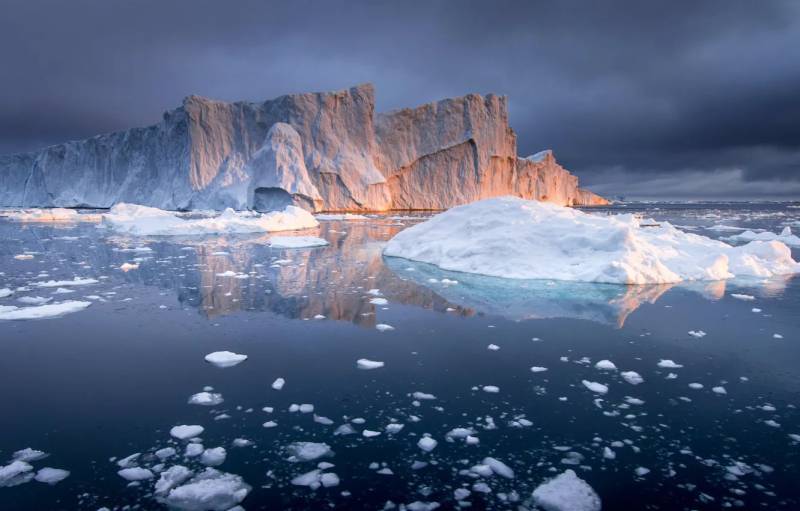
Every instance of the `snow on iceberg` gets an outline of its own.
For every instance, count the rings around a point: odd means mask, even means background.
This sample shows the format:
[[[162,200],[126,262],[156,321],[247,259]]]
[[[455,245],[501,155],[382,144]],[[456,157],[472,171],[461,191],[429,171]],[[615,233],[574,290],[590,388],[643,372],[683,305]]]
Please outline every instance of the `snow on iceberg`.
[[[109,212],[102,216],[102,225],[123,234],[142,236],[192,236],[212,234],[241,234],[283,231],[316,228],[319,224],[312,214],[296,206],[288,206],[282,211],[276,211],[263,214],[249,211],[238,212],[228,208],[218,216],[195,218],[184,218],[177,213],[140,205],[121,203],[111,208]]]
[[[92,302],[84,301],[64,301],[64,302],[27,307],[5,306],[0,306],[0,320],[24,320],[50,318],[61,316],[82,310],[90,306]]]
[[[800,272],[800,265],[792,259],[790,249],[782,243],[757,241],[737,247],[702,236],[682,231],[666,222],[645,227],[639,219],[629,214],[608,216],[585,213],[575,209],[512,197],[498,197],[454,208],[400,232],[387,243],[383,254],[432,264],[446,270],[517,279],[545,279],[623,284],[643,284],[672,283],[687,280],[718,280],[744,276],[767,277]]]
[[[800,248],[800,237],[792,233],[791,228],[786,226],[779,235],[769,231],[757,233],[749,230],[729,237],[726,239],[733,241],[745,242],[758,241],[777,241],[789,246]]]

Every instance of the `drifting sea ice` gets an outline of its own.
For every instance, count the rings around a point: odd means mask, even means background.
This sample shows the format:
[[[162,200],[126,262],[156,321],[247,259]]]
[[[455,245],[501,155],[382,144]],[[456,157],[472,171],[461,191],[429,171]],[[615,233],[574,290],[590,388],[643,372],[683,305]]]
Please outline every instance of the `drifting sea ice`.
[[[673,283],[688,280],[717,280],[743,276],[766,277],[800,272],[800,265],[792,259],[789,247],[777,241],[757,241],[737,247],[702,236],[682,231],[665,222],[655,227],[640,228],[641,221],[633,215],[600,216],[553,204],[500,196],[453,208],[398,233],[385,246],[383,254],[432,264],[446,270],[522,279],[544,279],[631,284]]]
[[[642,376],[638,373],[634,371],[625,371],[620,373],[620,375],[624,380],[630,384],[635,385],[641,384],[644,380]]]
[[[13,459],[16,460],[27,462],[37,461],[45,458],[49,455],[42,451],[34,449],[29,447],[24,449],[19,450],[13,453]]]
[[[532,496],[535,504],[547,511],[600,511],[602,506],[600,498],[588,483],[578,477],[573,470],[569,469],[537,487],[533,492]]]
[[[84,301],[64,301],[64,302],[19,308],[15,306],[0,306],[0,320],[25,320],[49,318],[53,318],[80,311],[90,306],[92,302]]]
[[[218,367],[225,368],[234,366],[242,362],[248,358],[247,355],[239,354],[229,351],[218,351],[207,354],[204,358],[206,361]]]
[[[361,359],[357,360],[357,368],[364,370],[370,370],[384,367],[384,362],[380,361],[375,361],[367,359]]]
[[[156,208],[132,204],[120,203],[111,208],[109,212],[102,215],[102,225],[120,233],[141,236],[190,236],[211,234],[254,233],[304,229],[317,227],[319,223],[310,213],[296,206],[287,206],[284,210],[262,214],[251,212],[237,212],[231,209],[227,209],[217,217],[185,219],[174,213]]]
[[[186,483],[171,490],[163,500],[169,507],[186,511],[228,510],[239,504],[247,496],[251,489],[240,476],[219,471],[208,467],[205,471],[195,476]]]
[[[608,391],[608,386],[601,384],[597,382],[593,382],[585,380],[582,380],[582,384],[588,389],[593,392],[600,394],[606,394]]]
[[[61,469],[48,467],[42,467],[36,474],[34,478],[36,481],[53,485],[65,479],[70,475],[69,471]]]
[[[800,238],[792,233],[791,228],[786,226],[779,235],[769,231],[757,233],[748,230],[739,234],[733,235],[726,239],[733,241],[749,242],[756,241],[762,241],[766,242],[773,241],[777,241],[793,247],[800,247]]]
[[[286,449],[290,456],[289,461],[298,462],[311,461],[323,457],[333,456],[334,454],[329,445],[325,443],[307,442],[294,442],[287,447]]]
[[[221,404],[224,400],[221,393],[214,393],[202,391],[189,397],[188,404],[191,404],[205,406],[215,406]]]
[[[426,452],[429,452],[436,448],[438,442],[434,439],[429,436],[424,436],[419,440],[417,444],[419,448]]]
[[[181,425],[173,427],[170,431],[170,435],[175,438],[180,440],[184,440],[198,436],[204,432],[204,427],[197,425]]]
[[[278,378],[272,383],[271,388],[275,390],[280,390],[284,387],[285,383],[285,379],[283,378]]]
[[[125,468],[118,471],[118,475],[124,479],[131,481],[140,481],[154,478],[154,475],[151,470],[145,468],[137,467],[131,467],[129,468]]]
[[[28,463],[20,460],[16,460],[5,466],[0,466],[0,487],[16,486],[16,485],[28,482],[33,476],[32,472],[33,467]]]

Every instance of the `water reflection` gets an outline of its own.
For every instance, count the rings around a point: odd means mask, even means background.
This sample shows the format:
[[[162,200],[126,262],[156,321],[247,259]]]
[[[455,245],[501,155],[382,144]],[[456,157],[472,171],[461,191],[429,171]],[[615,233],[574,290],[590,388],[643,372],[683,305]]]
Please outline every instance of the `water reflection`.
[[[382,258],[383,243],[407,225],[394,219],[380,218],[356,222],[326,221],[317,229],[295,234],[321,236],[331,243],[326,247],[291,250],[269,248],[269,235],[229,236],[197,238],[123,238],[93,226],[77,225],[66,236],[63,227],[33,227],[21,229],[0,223],[1,232],[10,242],[0,248],[0,254],[10,256],[28,249],[39,254],[34,262],[55,276],[108,276],[108,285],[123,283],[160,287],[176,294],[180,302],[209,318],[245,311],[268,311],[292,319],[328,318],[371,328],[378,322],[382,306],[370,303],[369,289],[377,289],[392,304],[404,304],[458,315],[489,314],[519,321],[548,318],[573,318],[622,327],[630,315],[644,304],[656,304],[674,285],[634,286],[546,281],[520,281],[442,271],[436,267],[395,258]],[[678,286],[715,300],[725,296],[726,281],[689,283]],[[775,279],[764,282],[737,283],[773,296],[782,292],[787,279]],[[17,285],[24,285],[35,277],[34,271],[18,275]],[[119,268],[125,263],[138,264],[138,268],[125,272]],[[459,283],[448,284],[446,279]]]

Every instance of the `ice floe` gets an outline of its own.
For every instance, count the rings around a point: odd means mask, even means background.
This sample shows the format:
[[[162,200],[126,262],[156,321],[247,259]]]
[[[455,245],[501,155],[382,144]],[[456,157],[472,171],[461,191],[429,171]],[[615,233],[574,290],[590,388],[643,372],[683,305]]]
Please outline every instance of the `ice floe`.
[[[204,359],[208,362],[218,367],[225,368],[234,366],[246,360],[249,356],[228,351],[218,351],[207,354]]]
[[[364,370],[370,370],[380,368],[385,366],[384,362],[380,361],[375,361],[367,359],[361,359],[357,360],[357,368]]]
[[[243,501],[252,488],[245,483],[240,476],[219,471],[208,467],[206,470],[193,477],[185,484],[172,488],[163,500],[169,507],[185,511],[229,510]]]
[[[34,478],[36,481],[49,484],[55,484],[67,478],[71,474],[67,470],[49,467],[44,467],[38,470]]]
[[[573,470],[569,469],[537,487],[532,494],[534,503],[546,511],[600,511],[602,507],[601,500],[591,486],[576,475]]]
[[[713,239],[682,231],[665,222],[645,228],[635,215],[606,216],[590,214],[571,208],[511,197],[499,197],[456,207],[398,233],[385,245],[384,254],[432,264],[447,270],[518,279],[546,279],[631,284],[673,283],[688,280],[716,280],[747,276],[766,277],[800,272],[800,265],[792,259],[790,249],[782,243],[757,241],[737,247]]]
[[[118,475],[123,478],[129,481],[140,481],[154,478],[154,475],[152,471],[146,468],[136,467],[128,467],[130,468],[125,468],[118,471]]]
[[[309,442],[294,442],[286,448],[287,452],[290,454],[289,461],[298,462],[311,461],[323,457],[328,457],[334,454],[329,445],[325,443]]]
[[[204,430],[204,427],[197,425],[179,425],[171,428],[170,433],[171,436],[180,440],[185,440],[191,438],[196,437],[202,434]]]
[[[288,206],[283,210],[263,214],[246,211],[241,213],[228,208],[217,216],[201,218],[184,218],[173,212],[133,204],[121,203],[112,207],[110,211],[102,216],[102,225],[120,233],[141,236],[191,236],[213,234],[231,234],[271,232],[304,229],[317,227],[319,224],[312,214],[296,206]]]
[[[0,487],[5,487],[14,486],[28,482],[33,478],[32,467],[29,463],[19,460],[14,460],[9,464],[4,466],[0,466]]]
[[[0,320],[26,320],[58,317],[83,310],[90,306],[93,302],[83,301],[66,301],[57,303],[40,305],[27,307],[5,306],[0,305]]]
[[[800,237],[792,233],[791,228],[786,226],[779,235],[768,231],[756,233],[749,230],[743,232],[726,238],[733,241],[747,242],[758,241],[770,242],[768,241],[777,241],[793,247],[800,247]]]
[[[600,383],[586,380],[582,380],[582,384],[588,389],[593,392],[600,394],[606,394],[608,391],[608,386]]]

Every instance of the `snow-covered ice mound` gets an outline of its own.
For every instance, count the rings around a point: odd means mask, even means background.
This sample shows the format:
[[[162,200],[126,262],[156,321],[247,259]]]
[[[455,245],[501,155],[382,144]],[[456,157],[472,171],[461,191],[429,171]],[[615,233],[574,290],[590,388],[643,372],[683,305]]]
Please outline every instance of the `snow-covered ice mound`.
[[[585,213],[575,209],[512,197],[498,197],[453,208],[396,234],[385,247],[384,254],[432,264],[447,270],[518,279],[545,279],[626,284],[672,283],[687,280],[716,280],[748,276],[761,278],[800,272],[800,265],[792,259],[790,250],[784,243],[756,241],[737,247],[702,236],[682,231],[665,222],[660,224],[639,219],[630,214],[609,216]]]
[[[27,307],[5,306],[0,305],[0,320],[24,320],[50,318],[57,317],[80,311],[90,306],[92,302],[86,301],[73,301],[75,300],[49,304]]]
[[[213,234],[240,234],[297,230],[317,227],[319,224],[312,214],[296,206],[287,206],[284,210],[262,214],[248,211],[240,212],[228,209],[217,216],[202,218],[183,218],[176,213],[155,208],[132,204],[123,203],[115,205],[108,213],[102,215],[102,224],[120,233],[141,236],[191,236]]]

